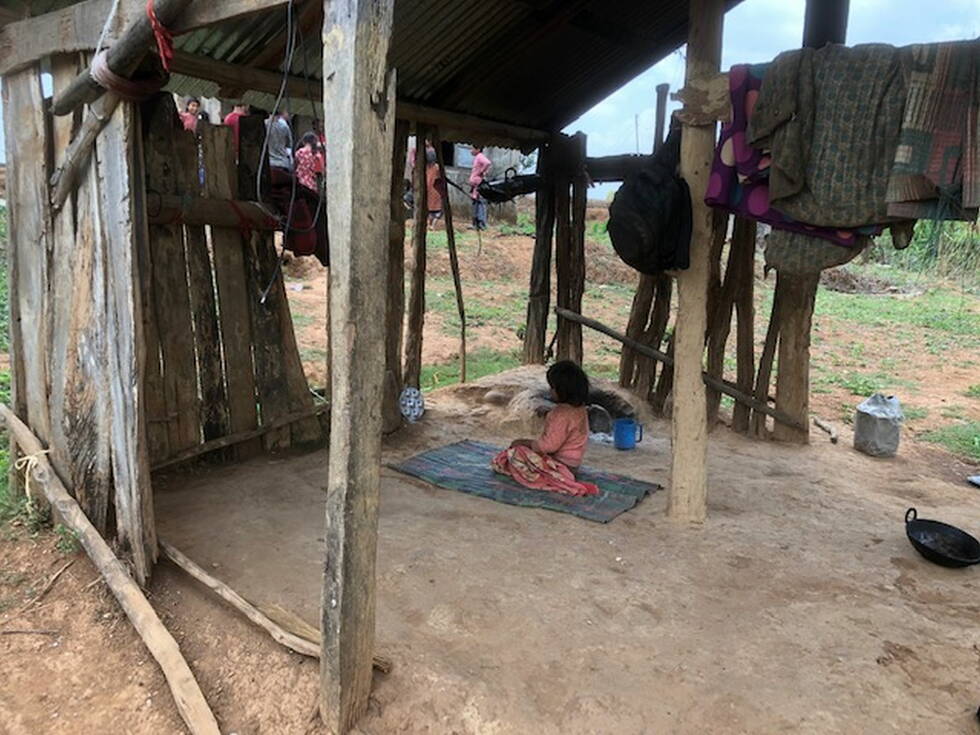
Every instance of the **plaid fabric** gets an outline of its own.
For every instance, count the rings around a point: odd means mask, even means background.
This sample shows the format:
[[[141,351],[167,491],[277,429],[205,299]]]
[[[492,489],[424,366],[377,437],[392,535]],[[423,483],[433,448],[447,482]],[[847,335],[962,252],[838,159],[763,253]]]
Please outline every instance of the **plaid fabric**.
[[[599,494],[590,496],[572,496],[544,491],[526,489],[510,478],[494,473],[490,463],[500,449],[486,443],[471,441],[463,441],[422,453],[391,467],[398,471],[421,479],[443,488],[454,490],[509,504],[565,512],[592,521],[606,523],[633,507],[649,493],[662,489],[660,485],[582,466],[577,476],[580,481],[596,484],[599,488]]]
[[[782,53],[773,61],[765,77],[750,124],[749,138],[752,145],[771,149],[770,200],[772,207],[800,222],[823,227],[857,227],[890,221],[885,195],[893,164],[903,117],[906,90],[898,48],[871,43],[850,48],[836,45]]]
[[[869,239],[865,237],[860,238],[856,246],[847,247],[804,234],[773,229],[767,238],[764,255],[767,268],[774,268],[781,273],[804,275],[814,273],[850,262],[861,252]]]
[[[886,196],[890,215],[913,218],[976,220],[980,204],[980,40],[966,42],[920,45],[903,48],[903,68],[908,79],[908,92],[901,132]]]

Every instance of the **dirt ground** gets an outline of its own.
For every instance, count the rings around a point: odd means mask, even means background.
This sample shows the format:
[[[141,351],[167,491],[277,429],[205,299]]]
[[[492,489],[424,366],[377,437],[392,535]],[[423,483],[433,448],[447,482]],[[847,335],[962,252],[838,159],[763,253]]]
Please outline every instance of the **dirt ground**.
[[[606,526],[543,510],[514,507],[431,487],[384,469],[378,561],[378,650],[395,661],[391,674],[376,676],[370,711],[359,727],[362,733],[973,733],[980,696],[980,580],[977,569],[948,570],[924,562],[906,542],[902,521],[907,506],[980,533],[980,490],[948,480],[912,451],[891,460],[873,460],[852,450],[846,428],[837,446],[819,438],[805,449],[750,441],[720,427],[711,434],[709,520],[699,529],[676,527],[663,516],[667,493],[659,492]],[[52,630],[58,635],[1,635],[0,721],[9,733],[182,732],[161,675],[81,555],[37,606],[20,615],[16,610],[65,562],[48,536],[35,543],[20,534],[2,544],[5,605],[0,630]],[[157,495],[161,531],[196,560],[256,597],[315,615],[319,577],[324,456],[265,459],[237,470],[173,475]],[[315,733],[316,663],[282,649],[168,565],[161,563],[151,589],[153,603],[180,642],[225,733]],[[386,443],[386,462],[463,437],[501,442],[534,429],[529,420],[481,402],[486,390],[518,391],[541,376],[528,369],[430,395],[427,418]],[[648,437],[633,454],[590,446],[589,464],[665,483],[669,465],[669,425],[648,419]]]

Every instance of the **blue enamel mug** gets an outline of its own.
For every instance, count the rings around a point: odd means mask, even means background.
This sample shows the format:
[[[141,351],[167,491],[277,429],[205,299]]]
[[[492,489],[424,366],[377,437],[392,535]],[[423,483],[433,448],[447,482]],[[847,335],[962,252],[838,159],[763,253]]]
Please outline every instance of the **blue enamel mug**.
[[[619,450],[631,450],[635,448],[637,442],[641,441],[643,437],[643,426],[631,418],[623,418],[615,420],[613,428],[614,440],[614,446]]]

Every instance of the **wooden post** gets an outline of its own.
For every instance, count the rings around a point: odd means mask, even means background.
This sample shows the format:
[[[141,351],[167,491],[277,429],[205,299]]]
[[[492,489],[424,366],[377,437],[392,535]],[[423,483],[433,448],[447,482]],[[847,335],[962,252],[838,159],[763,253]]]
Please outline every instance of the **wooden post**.
[[[656,86],[656,118],[653,151],[655,154],[664,142],[664,135],[666,112],[666,105],[670,84],[663,83]]]
[[[408,308],[408,316],[405,346],[404,384],[408,387],[420,388],[425,307],[426,251],[427,221],[428,216],[425,143],[428,127],[422,124],[416,124],[414,169],[413,174],[414,206],[414,226],[412,239],[413,261]]]
[[[781,302],[784,296],[781,290],[775,289],[774,294],[762,355],[761,353],[755,384],[755,397],[761,401],[768,401],[769,388],[773,363],[779,338],[781,315]],[[767,438],[766,416],[758,412],[753,412],[751,432],[757,438]]]
[[[673,287],[672,279],[666,273],[654,277],[653,284],[654,296],[649,325],[639,338],[642,343],[655,349],[659,349],[664,339],[670,314],[670,306]],[[654,390],[657,366],[656,362],[640,355],[636,360],[636,367],[633,383],[634,390],[641,396],[649,400]],[[672,370],[662,366],[661,375],[669,374]]]
[[[542,178],[542,185],[535,195],[535,241],[531,267],[523,359],[524,364],[544,364],[551,293],[551,268],[555,221],[555,193],[551,159],[553,150],[549,143],[539,148],[537,171]]]
[[[381,451],[381,400],[385,366],[385,288],[372,287],[388,269],[388,216],[378,216],[389,211],[396,90],[395,75],[386,69],[392,30],[394,0],[333,0],[325,3],[323,66],[324,108],[332,112],[326,119],[328,212],[331,255],[332,410],[326,516],[326,550],[321,623],[322,638],[320,714],[329,732],[344,735],[367,709],[371,685],[375,627],[375,570]],[[417,141],[424,157],[424,136]]]
[[[849,0],[808,0],[806,4],[804,24],[804,38],[803,43],[805,47],[819,48],[829,43],[845,44],[849,10]]]
[[[778,425],[774,426],[773,439],[797,443],[807,443],[809,438],[809,384],[810,338],[815,297],[820,273],[801,275],[777,273],[777,289],[782,295],[776,388],[776,407],[797,419],[805,429],[799,430]]]
[[[775,292],[781,296],[782,306],[779,328],[778,366],[776,391],[777,407],[795,417],[806,429],[801,432],[776,425],[772,436],[778,440],[807,444],[809,437],[809,350],[813,311],[820,274],[804,275],[778,274]],[[818,48],[830,43],[845,43],[849,6],[849,0],[808,0],[806,7],[803,46]]]
[[[706,516],[707,494],[706,397],[701,379],[707,312],[707,296],[713,215],[701,196],[706,189],[715,142],[715,123],[707,125],[684,125],[681,150],[681,172],[692,192],[693,224],[690,253],[690,268],[677,274],[678,292],[678,312],[674,343],[674,395],[672,429],[672,459],[671,482],[668,501],[668,515],[677,522],[702,522]],[[722,0],[690,0],[686,80],[706,78],[719,73],[724,7]]]
[[[447,186],[443,182],[443,209],[450,263],[454,282],[454,287],[460,324],[460,382],[465,383],[467,379],[466,334],[466,318],[459,263],[454,231],[451,201]],[[441,143],[442,143],[438,128],[433,127],[432,132],[432,143],[436,151],[439,173],[439,179],[444,182],[447,180],[443,158]]]
[[[626,331],[627,336],[649,344],[643,337],[651,333],[659,322],[660,312],[655,315],[651,313],[651,306],[654,302],[654,292],[658,294],[657,305],[662,304],[657,284],[664,284],[660,277],[641,274],[639,278]],[[621,353],[619,382],[623,388],[637,388],[641,395],[647,396],[656,371],[656,366],[654,361],[637,356],[634,350],[625,347]],[[669,84],[664,83],[656,86],[656,107],[653,152],[657,152],[663,144],[666,112],[666,106]],[[666,312],[663,319],[664,327],[669,316],[669,294]],[[664,334],[661,329],[657,344],[652,346],[658,348]],[[672,288],[668,279],[667,288]]]
[[[392,160],[389,247],[387,279],[386,318],[386,372],[383,413],[384,417],[384,433],[392,433],[402,426],[402,417],[399,405],[399,399],[403,384],[402,358],[405,306],[404,267],[405,256],[406,212],[403,200],[409,123],[403,120],[397,120],[395,128]]]
[[[585,242],[585,226],[588,182],[585,167],[587,137],[582,132],[572,137],[574,167],[572,176],[571,223],[571,242],[569,276],[569,308],[576,313],[581,313],[586,277]],[[568,331],[570,359],[581,365],[584,361],[583,338],[581,325],[573,322]]]
[[[732,246],[738,250],[736,261],[739,273],[735,296],[737,351],[737,385],[739,390],[748,395],[753,394],[754,360],[754,299],[755,255],[757,224],[753,221],[736,217]],[[749,433],[750,410],[744,404],[738,403],[733,407],[732,428],[739,433]]]

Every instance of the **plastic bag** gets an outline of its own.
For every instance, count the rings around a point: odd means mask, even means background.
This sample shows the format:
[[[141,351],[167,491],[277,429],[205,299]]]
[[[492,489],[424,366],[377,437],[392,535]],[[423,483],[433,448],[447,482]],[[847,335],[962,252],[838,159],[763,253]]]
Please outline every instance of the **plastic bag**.
[[[904,419],[899,400],[894,396],[885,396],[880,393],[876,393],[857,406],[854,423],[854,448],[873,457],[892,457],[897,453],[900,437],[900,428]]]

